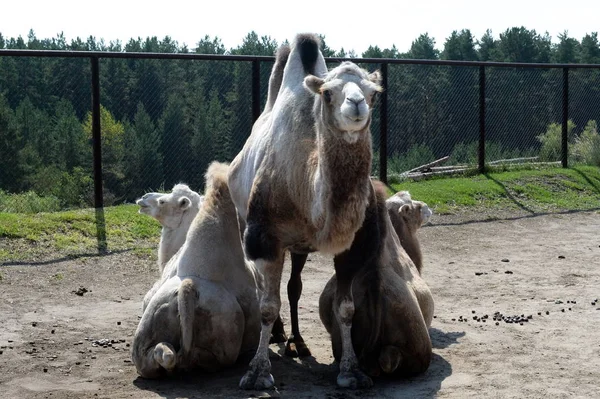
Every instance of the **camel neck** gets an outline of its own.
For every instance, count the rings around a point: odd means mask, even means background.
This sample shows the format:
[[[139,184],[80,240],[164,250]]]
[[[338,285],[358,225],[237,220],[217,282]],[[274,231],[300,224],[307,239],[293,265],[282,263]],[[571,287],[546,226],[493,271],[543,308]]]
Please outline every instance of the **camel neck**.
[[[315,203],[313,207],[313,219],[319,229],[318,246],[321,251],[336,253],[348,248],[352,242],[355,233],[360,227],[364,219],[365,211],[368,201],[372,153],[370,133],[366,128],[355,143],[350,143],[343,139],[340,133],[330,131],[318,136],[318,149],[319,153],[318,170],[315,182]]]

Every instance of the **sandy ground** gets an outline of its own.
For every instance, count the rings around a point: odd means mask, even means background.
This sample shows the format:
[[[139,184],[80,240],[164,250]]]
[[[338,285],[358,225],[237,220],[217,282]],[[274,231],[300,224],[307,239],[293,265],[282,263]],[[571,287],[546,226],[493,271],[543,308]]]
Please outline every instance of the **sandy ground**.
[[[315,357],[299,360],[284,358],[282,346],[271,345],[272,370],[277,388],[266,392],[241,391],[236,385],[247,368],[242,365],[220,373],[185,375],[158,381],[139,379],[130,360],[129,348],[141,311],[141,299],[158,275],[153,262],[139,258],[128,252],[98,257],[51,261],[39,264],[0,265],[0,398],[210,398],[282,397],[295,398],[428,398],[525,398],[600,397],[600,302],[594,302],[600,295],[600,212],[583,212],[529,217],[518,217],[492,222],[471,222],[459,217],[437,217],[420,231],[425,261],[424,275],[435,297],[436,315],[430,332],[434,348],[432,363],[427,372],[415,378],[400,380],[377,379],[372,389],[353,392],[336,388],[337,365],[333,362],[328,337],[318,317],[318,296],[332,272],[332,260],[313,254],[303,274],[304,288],[300,312],[301,330]],[[497,311],[504,316],[532,316],[521,324],[492,320]],[[287,300],[283,299],[283,315],[288,316]],[[80,296],[75,293],[81,286],[89,291]]]

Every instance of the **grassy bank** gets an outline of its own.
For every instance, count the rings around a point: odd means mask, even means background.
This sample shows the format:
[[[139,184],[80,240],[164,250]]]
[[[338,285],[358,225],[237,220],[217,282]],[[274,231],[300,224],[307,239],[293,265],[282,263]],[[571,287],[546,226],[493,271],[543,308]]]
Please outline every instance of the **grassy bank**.
[[[590,210],[600,208],[600,167],[579,167],[570,169],[555,169],[511,171],[464,177],[448,177],[416,182],[408,181],[392,185],[393,190],[409,190],[414,198],[427,202],[437,214],[450,214],[467,209],[478,211],[483,209],[487,218],[492,217],[496,211],[511,212],[545,213],[572,210]],[[0,213],[0,264],[23,261],[39,261],[69,257],[95,255],[98,251],[96,212],[92,209],[59,212],[37,213]],[[104,213],[107,244],[109,251],[130,250],[154,259],[159,239],[160,225],[148,216],[137,213],[138,208],[135,204],[106,207]]]
[[[556,212],[570,210],[588,210],[600,208],[600,167],[578,167],[569,169],[555,168],[550,169],[500,172],[468,177],[437,178],[429,180],[414,182],[408,181],[391,185],[394,190],[408,190],[415,199],[423,200],[439,214],[453,213],[464,208],[500,208],[504,210],[519,209],[535,213]]]

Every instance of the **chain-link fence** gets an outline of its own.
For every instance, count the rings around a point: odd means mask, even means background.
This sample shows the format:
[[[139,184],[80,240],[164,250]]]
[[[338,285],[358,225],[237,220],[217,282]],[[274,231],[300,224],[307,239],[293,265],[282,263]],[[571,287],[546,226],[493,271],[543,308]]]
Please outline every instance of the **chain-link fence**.
[[[109,205],[133,201],[148,191],[170,190],[175,183],[184,182],[197,191],[203,191],[204,170],[212,160],[231,161],[242,147],[251,130],[252,124],[266,98],[272,57],[205,56],[188,54],[79,53],[3,51],[0,55],[0,211],[21,212],[95,206],[99,203],[94,195],[92,93],[90,59],[99,58],[100,130],[102,151],[103,205]],[[565,160],[563,137],[567,136],[568,162],[600,165],[600,138],[595,124],[600,118],[600,66],[564,70],[567,66],[373,59],[352,59],[370,71],[379,68],[385,71],[385,94],[374,111],[372,127],[374,150],[373,174],[386,179],[440,159],[446,160],[440,170],[481,167],[482,158],[488,165],[517,160],[532,162],[556,162]],[[328,64],[333,67],[340,59],[328,59]]]

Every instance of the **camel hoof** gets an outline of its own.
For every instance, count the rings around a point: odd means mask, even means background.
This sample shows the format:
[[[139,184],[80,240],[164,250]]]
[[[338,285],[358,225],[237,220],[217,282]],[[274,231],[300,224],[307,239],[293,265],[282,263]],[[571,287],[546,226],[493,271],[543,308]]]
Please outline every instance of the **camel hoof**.
[[[343,388],[358,389],[369,388],[373,386],[373,382],[371,378],[361,371],[360,370],[356,370],[352,372],[340,372],[337,378],[337,383],[338,387]]]
[[[307,345],[302,340],[295,342],[292,337],[287,341],[285,351],[285,355],[289,357],[295,358],[300,357],[306,357],[311,356],[311,352]]]
[[[274,386],[274,380],[273,376],[269,373],[258,373],[250,369],[242,378],[239,385],[241,389],[250,390],[263,390],[268,389]]]
[[[270,340],[270,344],[278,343],[282,343],[287,342],[288,339],[285,333],[281,332],[280,333],[276,333],[271,335]]]

